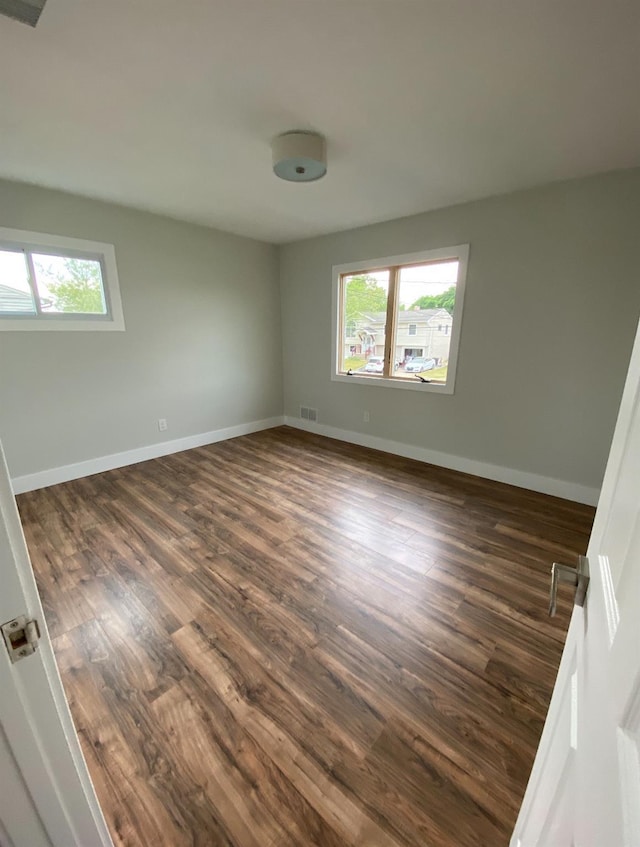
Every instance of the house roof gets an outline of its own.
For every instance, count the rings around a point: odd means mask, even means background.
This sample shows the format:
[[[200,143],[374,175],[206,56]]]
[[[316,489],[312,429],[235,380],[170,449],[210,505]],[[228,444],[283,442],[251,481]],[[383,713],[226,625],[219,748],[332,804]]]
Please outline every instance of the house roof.
[[[30,293],[19,290],[6,285],[0,284],[0,312],[10,312],[21,313],[34,311],[32,299]]]

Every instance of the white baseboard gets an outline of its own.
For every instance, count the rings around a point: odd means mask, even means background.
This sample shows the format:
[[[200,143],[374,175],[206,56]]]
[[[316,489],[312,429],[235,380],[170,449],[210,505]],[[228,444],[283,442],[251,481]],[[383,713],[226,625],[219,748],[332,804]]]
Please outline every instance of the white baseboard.
[[[12,485],[15,495],[22,493],[182,451],[279,426],[284,424],[324,436],[485,478],[591,505],[597,505],[600,490],[579,484],[461,457],[353,431],[345,430],[323,424],[307,422],[297,418],[279,416],[167,441],[13,478]]]
[[[599,489],[536,474],[461,457],[358,432],[340,429],[332,426],[304,421],[294,417],[285,416],[284,423],[289,426],[332,438],[442,467],[501,482],[527,489],[590,505],[598,505]]]
[[[185,437],[79,462],[13,478],[12,483],[14,494],[18,494],[95,474],[178,452],[210,444],[282,425],[285,419],[279,416]]]

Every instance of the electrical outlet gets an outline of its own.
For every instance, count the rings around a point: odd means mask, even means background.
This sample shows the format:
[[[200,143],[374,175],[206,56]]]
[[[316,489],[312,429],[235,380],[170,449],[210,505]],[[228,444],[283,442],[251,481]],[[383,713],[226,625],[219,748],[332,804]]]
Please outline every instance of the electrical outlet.
[[[370,412],[366,409],[363,413],[363,422],[365,423],[369,423],[370,421]]]
[[[167,420],[165,419],[158,419],[158,430],[162,432],[166,431],[168,428]]]

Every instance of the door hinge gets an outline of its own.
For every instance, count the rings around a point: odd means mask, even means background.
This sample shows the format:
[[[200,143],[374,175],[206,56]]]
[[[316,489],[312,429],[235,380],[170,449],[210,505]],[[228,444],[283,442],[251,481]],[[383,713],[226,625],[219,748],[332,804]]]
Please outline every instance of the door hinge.
[[[11,662],[14,663],[32,654],[36,651],[40,637],[40,629],[36,619],[28,619],[25,614],[3,624],[1,628],[4,639]]]

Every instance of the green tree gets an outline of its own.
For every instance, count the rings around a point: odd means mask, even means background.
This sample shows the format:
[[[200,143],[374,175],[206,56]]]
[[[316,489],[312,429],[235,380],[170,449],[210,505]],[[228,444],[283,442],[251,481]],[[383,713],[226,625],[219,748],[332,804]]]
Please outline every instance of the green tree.
[[[62,268],[51,266],[47,267],[38,262],[37,269],[38,273],[46,278],[46,283],[48,290],[53,297],[53,307],[56,311],[89,314],[100,314],[104,313],[101,276],[99,263],[94,260],[67,258],[62,261]]]
[[[382,288],[374,277],[363,275],[349,278],[345,293],[345,319],[347,324],[357,321],[363,313],[367,314],[386,311],[387,305],[387,292]]]
[[[427,309],[444,308],[452,316],[455,304],[455,294],[456,290],[455,286],[452,286],[440,295],[425,295],[414,302],[411,308]]]

